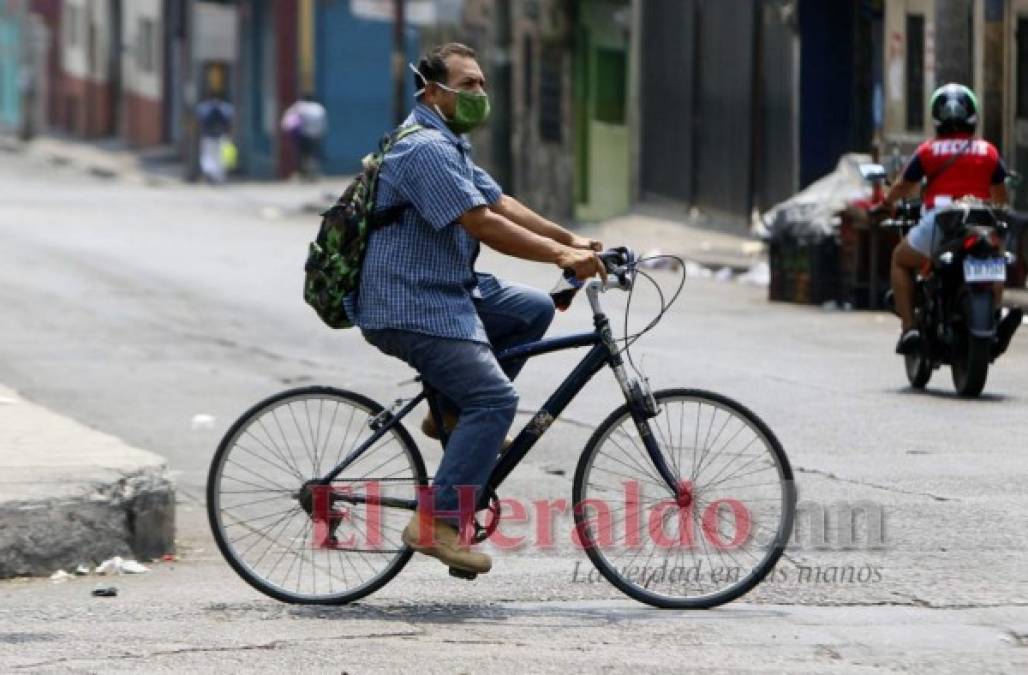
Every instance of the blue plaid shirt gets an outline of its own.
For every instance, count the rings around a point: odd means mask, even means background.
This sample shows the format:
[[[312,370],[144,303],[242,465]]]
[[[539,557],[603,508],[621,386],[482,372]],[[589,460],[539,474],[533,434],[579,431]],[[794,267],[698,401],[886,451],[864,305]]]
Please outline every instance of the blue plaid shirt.
[[[459,217],[475,207],[493,204],[502,197],[502,189],[491,177],[472,162],[470,142],[452,132],[434,111],[419,103],[403,125],[419,124],[425,128],[400,140],[387,155],[379,175],[376,209],[406,206],[400,219],[371,233],[363,264],[359,291],[346,299],[346,307],[362,330],[401,329],[435,336],[489,343],[472,299],[486,297],[500,289],[496,278],[473,271],[480,244],[456,222]]]

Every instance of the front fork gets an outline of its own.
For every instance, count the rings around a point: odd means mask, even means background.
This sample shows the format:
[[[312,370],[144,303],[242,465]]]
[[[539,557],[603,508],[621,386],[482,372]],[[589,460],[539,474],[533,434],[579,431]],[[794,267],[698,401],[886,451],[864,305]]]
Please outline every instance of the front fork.
[[[647,378],[640,380],[629,375],[626,370],[606,317],[596,317],[597,325],[609,350],[614,375],[622,391],[647,453],[659,475],[673,495],[679,506],[687,507],[692,498],[691,491],[686,482],[680,480],[668,464],[654,435],[649,420],[657,416],[659,412],[658,405],[653,395]]]

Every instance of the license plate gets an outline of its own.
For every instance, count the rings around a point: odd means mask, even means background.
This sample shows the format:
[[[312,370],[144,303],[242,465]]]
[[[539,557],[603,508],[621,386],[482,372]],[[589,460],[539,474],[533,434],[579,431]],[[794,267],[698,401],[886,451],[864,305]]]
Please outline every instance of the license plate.
[[[1006,279],[1006,262],[1002,259],[991,259],[985,260],[966,258],[964,261],[964,276],[966,282],[1004,282]]]

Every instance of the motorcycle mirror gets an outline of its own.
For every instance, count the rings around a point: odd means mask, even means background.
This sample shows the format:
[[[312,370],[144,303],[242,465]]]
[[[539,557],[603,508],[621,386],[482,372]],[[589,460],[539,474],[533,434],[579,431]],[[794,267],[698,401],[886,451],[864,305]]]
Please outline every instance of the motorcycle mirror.
[[[873,183],[885,182],[887,178],[887,173],[884,167],[879,164],[872,164],[861,164],[859,170],[864,180]]]

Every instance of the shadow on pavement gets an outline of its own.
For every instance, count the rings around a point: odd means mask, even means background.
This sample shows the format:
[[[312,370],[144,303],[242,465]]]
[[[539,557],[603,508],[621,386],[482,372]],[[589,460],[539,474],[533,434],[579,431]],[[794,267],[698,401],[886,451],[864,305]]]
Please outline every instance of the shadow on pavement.
[[[1008,401],[1017,400],[1017,397],[1011,397],[1004,394],[988,392],[984,392],[975,398],[965,398],[958,395],[953,391],[940,388],[938,389],[917,389],[909,386],[892,390],[892,389],[884,390],[888,393],[896,393],[902,396],[917,396],[966,402],[970,404],[979,403],[983,404],[994,403],[1000,403]]]
[[[642,605],[613,606],[609,601],[560,601],[556,602],[522,602],[495,604],[425,603],[403,603],[359,604],[337,607],[295,607],[288,611],[293,618],[325,620],[346,620],[363,619],[379,621],[401,621],[407,623],[450,624],[472,623],[479,624],[499,624],[524,620],[541,627],[548,619],[555,620],[552,625],[564,627],[590,627],[607,626],[644,621],[666,621],[672,613],[676,619],[691,617],[698,619],[744,619],[782,617],[785,613],[773,610],[756,609],[751,606],[729,606],[713,610],[688,612],[684,611],[668,612]]]

